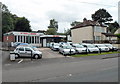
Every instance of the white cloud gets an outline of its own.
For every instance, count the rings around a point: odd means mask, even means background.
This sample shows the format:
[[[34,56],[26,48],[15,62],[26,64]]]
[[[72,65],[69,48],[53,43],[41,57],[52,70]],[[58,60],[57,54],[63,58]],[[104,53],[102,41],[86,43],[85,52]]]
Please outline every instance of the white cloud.
[[[86,0],[88,1],[82,0],[1,0],[3,4],[7,5],[9,9],[12,13],[17,15],[21,17],[24,16],[30,21],[31,27],[34,30],[46,30],[49,24],[49,20],[54,18],[55,19],[58,21],[59,25],[59,32],[64,32],[64,28],[70,28],[70,23],[73,21],[77,20],[82,21],[83,18],[85,17],[89,19],[91,19],[91,14],[92,14],[100,8],[104,8],[112,15],[114,20],[117,20],[118,16],[118,10],[117,5],[119,0]],[[105,5],[101,5],[101,4],[105,4]],[[110,5],[108,6],[104,6],[106,5]],[[117,7],[112,7],[115,6]],[[94,4],[95,3],[97,4]]]

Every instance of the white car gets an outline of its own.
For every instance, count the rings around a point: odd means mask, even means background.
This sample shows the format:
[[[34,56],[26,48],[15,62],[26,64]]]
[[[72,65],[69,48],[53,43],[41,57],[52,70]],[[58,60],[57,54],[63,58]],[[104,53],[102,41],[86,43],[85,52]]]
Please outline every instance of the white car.
[[[50,41],[49,46],[51,49],[52,47],[54,43],[55,42],[51,42]]]
[[[72,46],[76,51],[76,53],[87,53],[87,48],[82,45],[78,44],[72,44]]]
[[[75,49],[71,46],[65,45],[60,45],[59,49],[59,53],[62,53],[64,56],[74,54],[76,53]]]
[[[95,48],[95,45],[91,44],[82,44],[83,46],[87,48],[87,52],[89,53],[94,52],[99,52],[99,50],[96,46]]]
[[[50,48],[53,50],[59,50],[59,48],[60,44],[58,43],[53,43],[53,46]]]
[[[111,44],[104,44],[105,46],[109,48],[110,51],[117,51],[119,49],[115,47]]]
[[[14,53],[16,57],[31,57],[37,59],[41,59],[42,57],[42,52],[41,52],[36,48],[31,47],[27,46],[19,46],[11,53]]]
[[[103,44],[94,44],[95,46],[99,48],[100,51],[109,51],[109,48],[107,47]]]

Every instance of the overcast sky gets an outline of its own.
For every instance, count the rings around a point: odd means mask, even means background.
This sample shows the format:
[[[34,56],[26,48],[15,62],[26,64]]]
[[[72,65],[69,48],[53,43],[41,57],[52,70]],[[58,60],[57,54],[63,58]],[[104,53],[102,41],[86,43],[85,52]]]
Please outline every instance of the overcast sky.
[[[76,21],[81,21],[86,17],[87,19],[91,19],[91,14],[95,13],[98,9],[103,8],[107,10],[112,16],[114,20],[114,21],[118,21],[118,1],[120,0],[0,0],[2,3],[6,5],[11,12],[11,13],[15,14],[20,17],[26,17],[30,22],[30,23],[32,30],[36,31],[39,30],[47,30],[47,28],[49,24],[49,20],[52,19],[54,19],[59,22],[58,23],[59,27],[58,32],[64,32],[64,29],[67,29],[71,27],[70,24],[71,22]]]

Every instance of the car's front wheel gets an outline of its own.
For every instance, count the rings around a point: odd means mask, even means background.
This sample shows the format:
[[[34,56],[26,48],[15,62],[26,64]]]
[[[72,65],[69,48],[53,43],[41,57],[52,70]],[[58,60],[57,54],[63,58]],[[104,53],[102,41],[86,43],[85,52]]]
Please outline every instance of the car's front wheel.
[[[39,58],[39,55],[34,55],[34,58],[37,59]]]

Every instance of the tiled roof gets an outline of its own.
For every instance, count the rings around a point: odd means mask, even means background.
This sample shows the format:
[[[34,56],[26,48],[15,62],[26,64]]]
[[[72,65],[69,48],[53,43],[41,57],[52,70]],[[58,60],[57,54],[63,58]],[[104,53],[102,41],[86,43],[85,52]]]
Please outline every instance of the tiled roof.
[[[83,23],[81,23],[70,29],[83,28],[81,27],[92,26],[102,26],[104,25],[100,25],[97,21],[88,20],[84,20],[86,21],[83,21]]]

